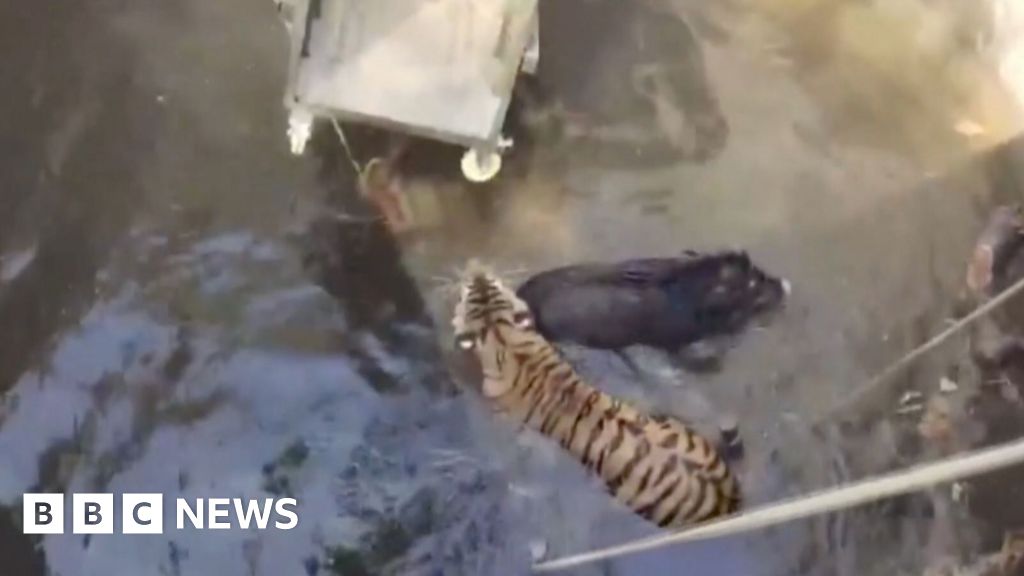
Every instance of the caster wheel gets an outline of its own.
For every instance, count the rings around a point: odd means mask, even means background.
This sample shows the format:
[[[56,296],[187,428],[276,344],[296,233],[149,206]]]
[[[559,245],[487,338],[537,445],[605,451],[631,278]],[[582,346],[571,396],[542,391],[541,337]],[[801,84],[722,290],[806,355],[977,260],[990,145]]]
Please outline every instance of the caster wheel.
[[[305,148],[311,136],[314,119],[312,114],[306,110],[296,109],[289,114],[287,134],[289,139],[291,151],[293,155],[300,156],[304,153]]]
[[[494,178],[500,170],[502,165],[501,155],[495,152],[485,153],[481,153],[474,149],[469,149],[463,156],[461,162],[461,167],[464,177],[471,182],[480,183],[486,182]]]

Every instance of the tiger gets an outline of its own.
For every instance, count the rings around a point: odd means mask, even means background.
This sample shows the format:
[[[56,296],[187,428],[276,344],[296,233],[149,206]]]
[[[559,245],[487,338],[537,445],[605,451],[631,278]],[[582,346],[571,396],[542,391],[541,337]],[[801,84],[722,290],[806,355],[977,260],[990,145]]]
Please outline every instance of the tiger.
[[[628,403],[588,385],[550,342],[536,330],[530,309],[498,276],[478,262],[471,261],[464,271],[452,320],[455,348],[474,359],[483,380],[478,390],[490,408],[558,443],[587,469],[601,478],[612,496],[639,516],[663,528],[682,528],[738,512],[743,500],[738,479],[709,440],[675,418],[644,413]]]

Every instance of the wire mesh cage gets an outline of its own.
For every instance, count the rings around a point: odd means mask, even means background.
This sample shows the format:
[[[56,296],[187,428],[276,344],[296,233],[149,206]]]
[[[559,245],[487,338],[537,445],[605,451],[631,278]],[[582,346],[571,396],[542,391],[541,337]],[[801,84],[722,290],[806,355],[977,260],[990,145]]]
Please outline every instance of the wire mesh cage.
[[[472,166],[463,161],[464,170],[480,169],[478,176],[493,176],[487,162],[500,161],[497,154],[508,144],[500,134],[519,72],[534,72],[539,54],[537,0],[282,0],[278,5],[288,25],[291,49],[285,101],[291,114],[289,131],[293,152],[301,155],[315,118],[326,118],[361,123],[466,147]]]

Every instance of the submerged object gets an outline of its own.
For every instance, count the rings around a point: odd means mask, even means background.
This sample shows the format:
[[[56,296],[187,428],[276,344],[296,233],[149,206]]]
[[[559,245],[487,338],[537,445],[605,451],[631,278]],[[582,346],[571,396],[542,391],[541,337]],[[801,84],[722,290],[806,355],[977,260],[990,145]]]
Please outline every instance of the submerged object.
[[[570,342],[598,349],[620,349],[639,344],[672,352],[715,337],[737,333],[756,317],[780,308],[790,289],[787,281],[771,276],[756,266],[744,251],[728,251],[708,254],[689,252],[680,257],[634,259],[611,263],[587,263],[557,268],[535,275],[518,288],[518,294],[531,308],[539,331],[547,338],[560,342]]]

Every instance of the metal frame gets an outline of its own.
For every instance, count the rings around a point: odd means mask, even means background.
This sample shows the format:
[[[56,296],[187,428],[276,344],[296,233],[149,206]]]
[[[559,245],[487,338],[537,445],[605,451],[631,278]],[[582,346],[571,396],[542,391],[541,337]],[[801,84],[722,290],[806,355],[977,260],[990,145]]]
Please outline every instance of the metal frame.
[[[485,181],[494,176],[500,168],[500,154],[512,146],[511,141],[502,137],[502,132],[515,83],[520,72],[531,74],[536,72],[539,59],[539,26],[537,0],[489,0],[495,2],[517,2],[512,12],[502,24],[503,38],[509,39],[499,60],[506,55],[514,59],[515,65],[510,72],[503,68],[494,90],[500,103],[492,126],[483,138],[445,131],[427,123],[413,124],[351,110],[342,110],[304,102],[298,92],[299,75],[308,53],[312,28],[326,2],[373,2],[377,0],[275,0],[289,31],[290,41],[290,53],[284,103],[290,114],[288,132],[293,154],[302,154],[316,118],[333,119],[373,126],[387,130],[461,146],[468,149],[462,163],[463,171],[467,178],[474,181]],[[523,25],[532,29],[529,34],[521,33]]]

